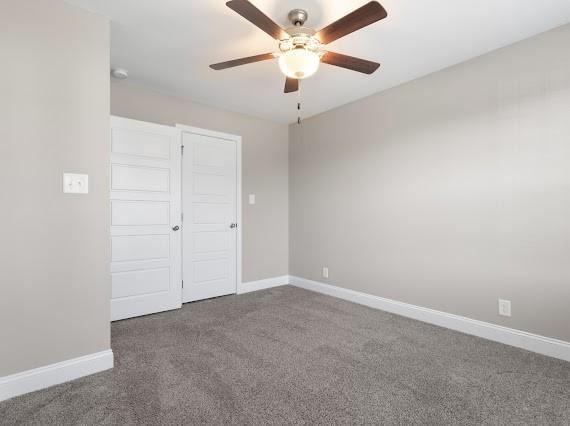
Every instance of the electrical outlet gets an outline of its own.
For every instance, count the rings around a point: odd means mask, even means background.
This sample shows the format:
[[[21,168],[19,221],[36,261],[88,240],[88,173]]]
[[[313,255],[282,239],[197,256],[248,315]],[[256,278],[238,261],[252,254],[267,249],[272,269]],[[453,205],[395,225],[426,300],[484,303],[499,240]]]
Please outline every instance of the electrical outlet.
[[[498,306],[499,314],[500,316],[511,317],[511,301],[502,299],[498,299]]]
[[[250,205],[254,205],[256,202],[256,198],[255,194],[249,194],[249,203]]]
[[[329,271],[328,267],[323,267],[322,270],[322,277],[324,278],[328,278],[329,276]]]

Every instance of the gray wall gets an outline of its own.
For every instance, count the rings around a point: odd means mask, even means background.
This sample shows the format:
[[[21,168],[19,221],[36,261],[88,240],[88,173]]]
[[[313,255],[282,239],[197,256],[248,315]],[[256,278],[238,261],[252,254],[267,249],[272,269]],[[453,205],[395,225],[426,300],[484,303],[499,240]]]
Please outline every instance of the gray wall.
[[[552,31],[310,119],[290,127],[290,272],[294,275],[418,305],[570,341],[570,24]],[[512,300],[513,317],[508,319],[497,315],[497,298]],[[328,281],[320,276],[322,265],[331,268]]]
[[[109,27],[105,20],[58,1],[1,0],[0,9],[0,205],[0,376],[46,365],[110,348],[110,280],[107,267],[109,248],[107,225],[108,185],[109,83]],[[64,171],[90,174],[90,194],[81,196],[62,193],[62,175]]]
[[[242,226],[243,238],[243,282],[252,281],[288,274],[288,125],[274,123],[244,115],[215,108],[165,95],[128,81],[113,80],[111,84],[111,111],[113,115],[168,125],[183,124],[242,136],[242,160],[243,222]],[[256,193],[256,205],[248,205],[247,198],[249,193]]]

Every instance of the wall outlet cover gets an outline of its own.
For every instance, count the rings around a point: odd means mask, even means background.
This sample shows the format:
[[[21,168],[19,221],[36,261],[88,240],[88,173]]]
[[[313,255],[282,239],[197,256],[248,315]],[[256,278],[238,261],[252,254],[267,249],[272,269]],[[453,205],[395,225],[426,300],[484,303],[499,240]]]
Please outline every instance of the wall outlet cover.
[[[328,267],[323,267],[322,270],[322,277],[324,278],[328,278],[329,276],[329,271]]]
[[[499,314],[500,316],[511,317],[511,301],[509,300],[499,299],[498,302],[498,306]]]

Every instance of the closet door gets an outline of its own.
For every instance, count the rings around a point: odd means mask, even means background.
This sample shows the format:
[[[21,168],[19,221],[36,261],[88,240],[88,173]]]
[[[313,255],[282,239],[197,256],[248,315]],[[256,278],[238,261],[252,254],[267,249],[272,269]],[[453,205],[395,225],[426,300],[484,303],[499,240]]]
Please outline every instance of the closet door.
[[[173,309],[180,308],[182,299],[181,258],[181,211],[180,200],[181,132],[176,128],[116,117],[111,117],[111,130],[110,200],[111,206],[111,269],[112,285],[111,320],[118,320]]]
[[[187,302],[236,293],[238,276],[237,270],[238,244],[238,186],[237,165],[238,145],[237,140],[214,136],[212,132],[202,131],[198,128],[194,132],[184,131],[183,136],[184,153],[182,162],[183,166],[182,176],[184,224],[183,237],[183,278],[184,282],[183,301]]]

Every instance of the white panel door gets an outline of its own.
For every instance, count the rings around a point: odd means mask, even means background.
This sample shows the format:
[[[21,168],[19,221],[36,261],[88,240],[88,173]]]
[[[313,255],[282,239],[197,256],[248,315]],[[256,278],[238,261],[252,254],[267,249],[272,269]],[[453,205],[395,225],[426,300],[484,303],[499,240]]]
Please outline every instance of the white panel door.
[[[116,117],[111,117],[111,175],[110,179],[111,219],[111,271],[112,281],[111,320],[118,320],[177,308],[181,307],[182,295],[181,260],[181,236],[180,227],[181,211],[180,198],[181,132],[175,128]]]
[[[237,216],[237,197],[238,191],[237,180],[237,141],[202,134],[183,132],[184,153],[182,161],[183,237],[183,301],[187,302],[236,293],[237,285]]]

